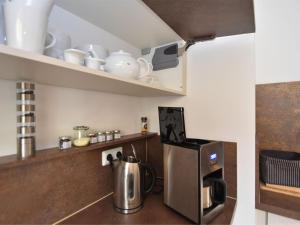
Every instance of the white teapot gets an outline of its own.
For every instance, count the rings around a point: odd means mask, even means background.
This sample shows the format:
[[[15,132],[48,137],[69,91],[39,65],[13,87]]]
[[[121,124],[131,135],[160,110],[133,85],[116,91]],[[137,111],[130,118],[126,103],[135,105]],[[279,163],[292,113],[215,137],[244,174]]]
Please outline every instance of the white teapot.
[[[115,74],[123,77],[130,78],[135,79],[133,78],[143,77],[148,75],[152,73],[153,69],[153,65],[143,58],[140,58],[136,59],[131,56],[131,54],[121,50],[116,52],[111,53],[109,57],[107,58],[106,59],[106,63],[104,67],[107,72]]]

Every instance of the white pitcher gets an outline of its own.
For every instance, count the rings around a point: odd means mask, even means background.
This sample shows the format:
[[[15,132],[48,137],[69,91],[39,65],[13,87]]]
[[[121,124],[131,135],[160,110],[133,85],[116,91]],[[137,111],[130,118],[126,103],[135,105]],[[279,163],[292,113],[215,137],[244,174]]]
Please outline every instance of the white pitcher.
[[[42,54],[45,48],[45,40],[47,32],[48,18],[54,4],[54,0],[6,0],[3,6],[5,22],[6,36],[6,42],[8,46],[21,49],[30,51]],[[52,47],[55,43],[55,38],[53,37],[52,41],[46,48]]]

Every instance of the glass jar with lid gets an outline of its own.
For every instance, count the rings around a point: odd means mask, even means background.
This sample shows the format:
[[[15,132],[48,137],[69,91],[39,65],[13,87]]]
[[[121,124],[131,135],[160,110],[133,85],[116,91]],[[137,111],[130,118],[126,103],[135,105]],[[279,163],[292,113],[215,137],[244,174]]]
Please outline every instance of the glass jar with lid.
[[[98,137],[97,132],[90,132],[89,131],[88,136],[90,139],[90,143],[93,144],[97,143],[98,141]]]
[[[106,137],[106,141],[112,141],[113,139],[113,132],[109,131],[106,131],[105,133]]]
[[[99,143],[107,141],[106,140],[106,136],[105,132],[100,132],[102,131],[98,132],[98,141]]]
[[[89,127],[85,126],[76,126],[73,128],[74,132],[74,139],[73,144],[78,147],[87,146],[90,142],[90,138],[88,137],[88,133]]]
[[[116,139],[120,139],[121,138],[121,134],[120,130],[115,130],[113,131],[113,135],[114,141]]]

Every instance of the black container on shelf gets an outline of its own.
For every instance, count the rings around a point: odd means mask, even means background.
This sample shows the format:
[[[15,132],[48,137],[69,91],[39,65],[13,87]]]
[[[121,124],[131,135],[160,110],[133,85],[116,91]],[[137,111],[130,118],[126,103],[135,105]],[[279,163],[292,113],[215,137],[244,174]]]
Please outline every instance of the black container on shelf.
[[[300,187],[300,153],[283,151],[273,150],[262,150],[259,157],[260,165],[260,178],[264,183],[271,184],[286,186],[295,187]]]

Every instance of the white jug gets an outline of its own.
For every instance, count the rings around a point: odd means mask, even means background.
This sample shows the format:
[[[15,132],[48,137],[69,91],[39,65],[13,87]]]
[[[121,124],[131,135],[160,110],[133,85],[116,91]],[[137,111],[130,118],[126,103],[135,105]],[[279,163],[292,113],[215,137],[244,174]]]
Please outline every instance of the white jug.
[[[8,46],[38,53],[43,54],[45,47],[44,48],[47,31],[48,18],[54,4],[54,0],[6,0],[3,6],[5,22],[6,36],[6,42]],[[51,48],[55,43],[55,39],[53,36],[52,43],[45,48]]]

